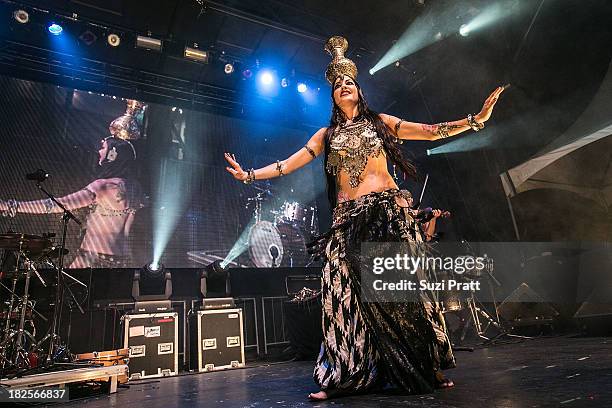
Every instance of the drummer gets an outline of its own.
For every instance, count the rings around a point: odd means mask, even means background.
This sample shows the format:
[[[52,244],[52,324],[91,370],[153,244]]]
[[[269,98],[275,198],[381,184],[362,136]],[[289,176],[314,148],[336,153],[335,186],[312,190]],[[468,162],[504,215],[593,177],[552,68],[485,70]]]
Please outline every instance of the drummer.
[[[420,224],[421,230],[423,234],[423,238],[426,242],[437,241],[438,237],[436,234],[436,225],[437,219],[441,217],[443,213],[443,211],[439,209],[434,209],[432,212],[432,217],[429,221]]]

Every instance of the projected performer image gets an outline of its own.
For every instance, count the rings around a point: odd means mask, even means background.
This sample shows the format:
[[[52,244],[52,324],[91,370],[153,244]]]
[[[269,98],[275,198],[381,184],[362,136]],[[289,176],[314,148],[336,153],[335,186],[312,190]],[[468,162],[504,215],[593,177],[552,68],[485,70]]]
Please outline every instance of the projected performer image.
[[[454,367],[455,362],[442,317],[435,303],[426,301],[408,302],[365,302],[360,295],[360,266],[351,255],[359,252],[361,242],[421,242],[423,238],[416,222],[407,209],[412,200],[409,195],[401,193],[388,170],[389,161],[397,166],[408,176],[416,176],[415,167],[405,159],[398,145],[400,140],[436,140],[453,136],[471,129],[477,131],[483,128],[504,88],[500,86],[489,95],[479,113],[460,120],[430,125],[410,122],[385,114],[377,114],[369,108],[357,82],[357,69],[355,63],[344,56],[349,45],[343,37],[331,37],[324,48],[333,58],[324,75],[332,87],[332,114],[329,126],[316,132],[303,148],[288,158],[258,169],[243,169],[234,155],[226,153],[227,169],[234,178],[247,184],[288,174],[309,163],[323,153],[327,178],[328,196],[333,212],[333,224],[330,231],[315,240],[313,249],[325,258],[322,283],[323,323],[323,342],[314,371],[314,379],[321,390],[308,396],[316,400],[368,391],[389,383],[407,393],[428,393],[435,389],[454,386],[453,382],[443,376],[442,370]]]
[[[111,122],[109,129],[112,135],[100,141],[98,153],[97,179],[81,189],[58,199],[69,210],[88,208],[89,212],[86,218],[86,229],[80,246],[69,268],[110,268],[130,266],[130,255],[128,239],[136,211],[142,206],[142,189],[135,177],[136,150],[130,141],[140,137],[140,128],[136,116],[143,107],[138,101],[128,101],[128,108],[126,113]],[[63,211],[49,199],[30,201],[19,201],[12,199],[5,201],[0,199],[0,211],[13,218],[16,214],[55,214]]]

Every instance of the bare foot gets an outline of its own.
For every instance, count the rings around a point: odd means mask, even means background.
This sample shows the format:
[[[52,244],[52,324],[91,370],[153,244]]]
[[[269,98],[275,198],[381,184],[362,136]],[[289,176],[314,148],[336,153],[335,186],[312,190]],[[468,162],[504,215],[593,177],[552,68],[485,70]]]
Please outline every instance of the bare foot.
[[[437,371],[435,375],[436,377],[436,388],[441,389],[454,387],[454,383],[453,381],[449,379],[444,377],[443,373],[441,371]]]
[[[311,393],[308,395],[308,399],[312,401],[322,401],[328,399],[328,394],[324,391],[320,390],[322,391],[320,391],[316,393]]]

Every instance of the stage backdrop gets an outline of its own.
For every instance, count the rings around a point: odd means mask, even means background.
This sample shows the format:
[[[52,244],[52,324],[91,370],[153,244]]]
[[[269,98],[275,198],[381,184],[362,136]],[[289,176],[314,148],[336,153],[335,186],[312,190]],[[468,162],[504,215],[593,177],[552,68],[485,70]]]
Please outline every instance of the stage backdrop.
[[[175,267],[202,266],[217,258],[225,259],[231,250],[234,262],[248,266],[304,265],[308,261],[303,245],[318,228],[315,197],[324,193],[324,178],[320,159],[298,172],[268,183],[261,182],[248,186],[234,180],[225,169],[224,152],[233,152],[244,168],[257,167],[283,159],[305,144],[310,135],[304,132],[256,122],[165,106],[143,103],[144,109],[131,116],[131,131],[138,136],[125,141],[114,138],[101,142],[111,136],[109,124],[126,113],[128,102],[122,98],[0,76],[0,161],[0,233],[11,231],[33,234],[56,233],[55,241],[59,241],[61,215],[45,198],[34,182],[25,179],[25,174],[43,168],[49,175],[43,186],[73,208],[83,225],[69,224],[67,246],[70,251],[66,264],[74,267],[109,266],[139,267],[152,260],[156,253],[165,265]],[[261,203],[259,224],[253,217],[256,203]],[[120,163],[126,164],[119,173],[107,170]]]

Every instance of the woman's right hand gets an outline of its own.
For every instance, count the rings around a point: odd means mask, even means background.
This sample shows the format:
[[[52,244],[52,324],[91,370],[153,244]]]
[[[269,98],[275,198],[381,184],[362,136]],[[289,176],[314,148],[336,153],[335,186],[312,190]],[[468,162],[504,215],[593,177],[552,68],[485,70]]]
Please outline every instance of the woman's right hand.
[[[225,153],[224,156],[227,161],[231,167],[226,167],[226,170],[237,180],[242,181],[246,180],[248,175],[247,172],[242,169],[240,165],[236,160],[235,155],[229,153]]]

